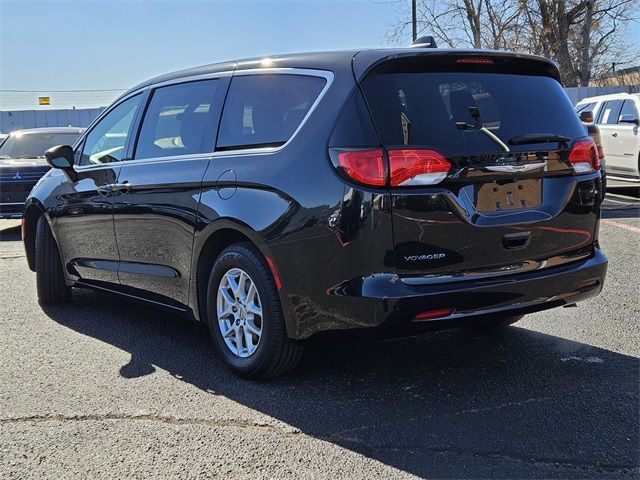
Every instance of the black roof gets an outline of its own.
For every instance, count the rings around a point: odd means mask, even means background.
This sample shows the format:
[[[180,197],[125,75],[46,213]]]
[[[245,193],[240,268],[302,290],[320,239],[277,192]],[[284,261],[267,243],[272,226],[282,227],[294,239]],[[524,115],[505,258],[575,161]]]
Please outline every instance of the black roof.
[[[386,49],[363,49],[271,55],[210,64],[181,70],[161,75],[141,83],[127,91],[123,96],[131,92],[149,85],[186,77],[224,72],[264,68],[289,68],[330,70],[337,74],[353,70],[355,76],[359,79],[374,65],[388,59],[420,55],[453,55],[506,56],[532,60],[544,63],[547,68],[556,66],[552,61],[544,57],[533,55],[512,52],[492,50],[424,48],[388,48]]]

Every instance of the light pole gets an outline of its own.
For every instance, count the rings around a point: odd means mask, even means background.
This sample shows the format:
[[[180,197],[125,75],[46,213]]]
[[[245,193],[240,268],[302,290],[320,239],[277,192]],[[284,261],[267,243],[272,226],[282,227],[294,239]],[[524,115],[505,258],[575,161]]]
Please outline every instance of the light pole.
[[[417,10],[416,6],[417,0],[412,0],[412,41],[415,41],[417,37],[417,15],[416,10]]]

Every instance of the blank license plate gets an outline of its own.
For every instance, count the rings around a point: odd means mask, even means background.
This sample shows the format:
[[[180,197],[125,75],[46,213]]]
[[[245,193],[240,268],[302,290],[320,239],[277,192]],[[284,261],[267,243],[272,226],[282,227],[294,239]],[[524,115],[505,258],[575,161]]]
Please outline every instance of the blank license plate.
[[[538,207],[542,202],[542,183],[541,179],[527,179],[500,185],[497,183],[489,183],[481,185],[477,190],[476,201],[476,209],[480,212],[494,212],[499,211]]]

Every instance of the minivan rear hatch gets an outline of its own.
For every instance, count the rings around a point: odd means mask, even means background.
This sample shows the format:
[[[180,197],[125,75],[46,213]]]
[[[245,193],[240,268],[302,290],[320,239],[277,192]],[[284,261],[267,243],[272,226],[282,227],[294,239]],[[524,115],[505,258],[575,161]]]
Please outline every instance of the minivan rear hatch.
[[[599,209],[597,164],[584,127],[577,117],[559,81],[556,68],[552,63],[538,58],[503,54],[436,51],[427,53],[395,56],[377,63],[361,76],[359,85],[376,127],[389,174],[387,182],[391,197],[395,264],[399,274],[409,276],[469,274],[485,271],[508,271],[528,264],[591,251],[596,233]],[[353,67],[357,76],[357,56]]]

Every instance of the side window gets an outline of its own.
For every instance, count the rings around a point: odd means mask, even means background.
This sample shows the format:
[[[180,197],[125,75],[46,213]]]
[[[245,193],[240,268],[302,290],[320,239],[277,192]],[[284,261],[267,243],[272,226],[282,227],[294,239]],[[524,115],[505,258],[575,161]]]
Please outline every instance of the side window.
[[[327,82],[322,77],[282,74],[263,74],[233,77],[227,97],[220,126],[217,150],[225,150],[282,145],[289,139],[301,123]]]
[[[623,115],[632,115],[636,118],[638,118],[638,112],[634,103],[633,100],[625,100],[619,115],[618,119],[618,123],[620,123],[619,121],[619,117]]]
[[[622,105],[622,100],[611,100],[613,101],[608,101],[603,105],[601,114],[598,122],[596,123],[603,124],[616,124],[618,120],[619,115]]]
[[[215,130],[212,120],[212,115],[217,109],[212,106],[219,80],[207,80],[178,84],[159,88],[155,90],[145,114],[135,152],[134,159],[140,159],[212,152]]]
[[[89,165],[121,161],[125,154],[125,146],[142,97],[143,96],[139,94],[124,101],[111,110],[88,134],[85,138],[80,158],[79,165]]]

